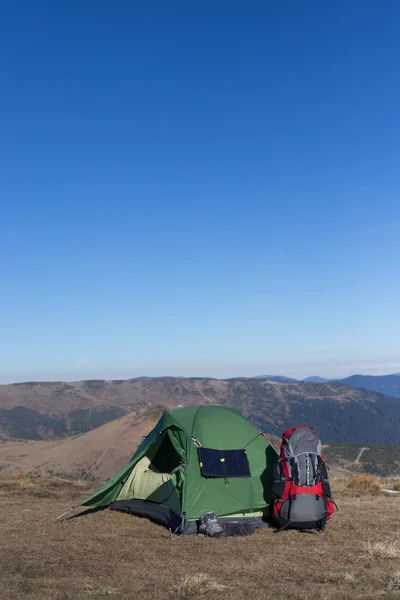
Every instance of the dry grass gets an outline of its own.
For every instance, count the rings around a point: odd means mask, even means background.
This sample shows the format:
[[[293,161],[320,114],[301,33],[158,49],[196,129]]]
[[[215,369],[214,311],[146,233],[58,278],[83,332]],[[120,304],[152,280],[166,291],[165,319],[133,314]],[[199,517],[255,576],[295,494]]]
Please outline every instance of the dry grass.
[[[332,584],[351,583],[355,581],[355,574],[348,571],[333,571],[325,574],[322,579],[324,583],[328,584]]]
[[[400,511],[400,497],[373,493],[357,494],[347,487],[335,492],[340,511],[332,517],[323,535],[305,535],[292,530],[276,536],[272,530],[259,530],[250,537],[212,539],[194,536],[184,536],[170,541],[168,530],[145,519],[114,512],[107,518],[106,511],[94,512],[68,520],[63,526],[54,519],[87,495],[93,484],[63,483],[57,480],[31,480],[15,478],[0,481],[0,501],[4,518],[0,520],[0,537],[3,543],[0,558],[0,598],[7,600],[86,600],[101,598],[116,600],[260,600],[371,600],[381,597],[390,600],[399,599],[400,563],[400,537],[393,532]],[[290,556],[290,569],[280,568],[281,558]]]
[[[87,589],[86,590],[87,594],[91,596],[92,597],[104,597],[112,595],[117,593],[117,588],[113,588],[108,586],[102,587],[95,587],[91,585],[87,585]]]
[[[366,555],[378,558],[396,558],[400,557],[400,548],[397,539],[381,540],[379,539],[373,542],[371,541],[363,542],[362,547],[363,551]]]
[[[34,478],[19,474],[17,475],[9,475],[0,477],[0,491],[17,492],[21,493],[22,495],[35,496],[41,498],[47,498],[61,495],[65,495],[66,489],[76,489],[83,486],[83,482],[75,481],[76,482],[58,478],[44,477]]]
[[[179,583],[173,587],[173,589],[177,597],[182,599],[203,597],[211,592],[220,592],[227,589],[228,586],[219,583],[212,577],[203,573],[184,577]]]
[[[21,474],[11,474],[4,476],[0,476],[0,485],[9,483],[17,481],[26,480],[28,476]]]
[[[393,489],[396,491],[400,491],[400,480],[397,480],[393,485]]]
[[[400,593],[400,571],[393,573],[393,575],[389,578],[388,582],[387,587],[392,590],[396,590]]]
[[[381,491],[381,482],[379,478],[375,476],[368,474],[360,474],[350,477],[347,481],[347,488],[351,490],[355,490],[368,493]]]

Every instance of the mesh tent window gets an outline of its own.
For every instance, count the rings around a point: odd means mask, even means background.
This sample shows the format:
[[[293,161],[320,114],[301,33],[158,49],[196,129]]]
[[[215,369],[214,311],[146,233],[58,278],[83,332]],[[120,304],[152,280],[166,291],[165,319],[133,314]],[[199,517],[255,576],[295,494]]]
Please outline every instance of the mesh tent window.
[[[200,447],[199,446],[198,451],[199,462],[202,476],[208,478],[220,478],[251,477],[251,473],[246,451],[244,449],[230,450],[218,450]]]

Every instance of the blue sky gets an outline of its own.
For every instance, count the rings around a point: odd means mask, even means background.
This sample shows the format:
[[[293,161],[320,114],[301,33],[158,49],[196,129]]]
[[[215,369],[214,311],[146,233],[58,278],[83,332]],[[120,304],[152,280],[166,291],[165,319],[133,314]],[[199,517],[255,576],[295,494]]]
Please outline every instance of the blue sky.
[[[111,378],[166,374],[228,376],[277,373],[300,377],[312,374],[340,377],[354,372],[379,373],[400,371],[400,241],[399,112],[400,6],[397,0],[320,2],[156,1],[151,3],[25,0],[0,7],[0,129],[0,194],[1,216],[0,257],[0,382],[43,379]]]

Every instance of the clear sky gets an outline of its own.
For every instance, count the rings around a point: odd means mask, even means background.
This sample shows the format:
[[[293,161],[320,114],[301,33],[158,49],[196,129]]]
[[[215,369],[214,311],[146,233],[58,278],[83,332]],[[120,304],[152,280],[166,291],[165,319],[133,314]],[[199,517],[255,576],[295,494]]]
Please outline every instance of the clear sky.
[[[194,375],[229,376],[274,373],[300,377],[314,374],[341,377],[357,371],[372,374],[400,371],[400,70],[400,3],[396,0],[338,0],[331,2],[288,0],[284,2],[223,0],[183,1],[23,0],[1,3],[0,14],[0,287],[0,382],[42,379],[111,378],[145,375]]]

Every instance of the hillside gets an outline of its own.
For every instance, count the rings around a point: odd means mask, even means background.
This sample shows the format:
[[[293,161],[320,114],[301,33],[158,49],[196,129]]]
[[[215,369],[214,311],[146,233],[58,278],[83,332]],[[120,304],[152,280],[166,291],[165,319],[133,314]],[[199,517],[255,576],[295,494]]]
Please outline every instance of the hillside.
[[[9,475],[22,474],[32,476],[66,478],[94,481],[99,480],[103,481],[118,472],[122,466],[128,462],[144,436],[148,434],[155,425],[165,408],[159,404],[126,415],[87,433],[62,439],[38,441],[16,440],[0,440],[0,477]],[[353,444],[337,444],[341,450],[341,456],[332,455],[331,473],[340,478],[347,476],[350,472],[342,462],[343,448]],[[280,450],[281,438],[272,434],[264,433],[278,455]],[[387,469],[391,474],[394,470]]]
[[[331,382],[325,383],[301,382],[279,383],[256,379],[239,379],[221,380],[198,378],[159,378],[116,381],[95,380],[70,383],[31,383],[0,386],[0,434],[5,438],[45,439],[83,433],[134,410],[158,404],[169,407],[208,403],[237,406],[259,429],[279,436],[284,428],[297,423],[310,424],[318,429],[324,441],[334,441],[358,443],[400,443],[400,403],[396,399]]]
[[[123,465],[129,462],[134,452],[144,436],[148,434],[157,422],[165,408],[159,404],[131,413],[104,425],[85,434],[57,440],[35,441],[6,441],[0,442],[0,476],[19,473],[40,476],[52,476],[63,477],[68,476],[80,479],[99,479],[104,480],[118,472]]]
[[[358,444],[349,444],[336,442],[324,445],[323,452],[324,457],[333,474],[338,475],[337,469],[355,473],[365,472],[384,477],[391,476],[400,476],[400,445],[386,444],[370,444],[366,445]]]

